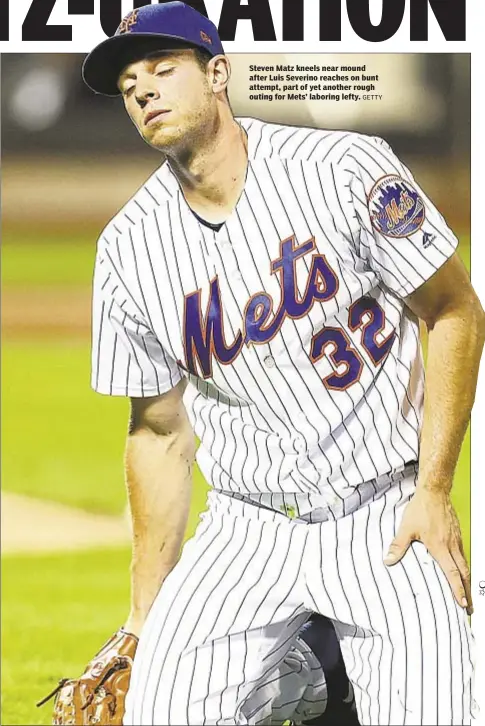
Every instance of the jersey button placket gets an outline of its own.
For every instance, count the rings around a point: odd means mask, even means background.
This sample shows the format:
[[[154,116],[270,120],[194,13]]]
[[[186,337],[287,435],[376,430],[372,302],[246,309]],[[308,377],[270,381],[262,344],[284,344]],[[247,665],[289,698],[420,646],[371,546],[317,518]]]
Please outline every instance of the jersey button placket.
[[[243,283],[243,276],[238,267],[236,257],[232,248],[232,244],[228,238],[224,237],[219,240],[216,235],[215,242],[219,248],[221,257],[224,259],[224,264],[228,283],[234,286],[238,285],[240,287],[239,283]],[[238,298],[241,293],[241,289],[238,292]]]
[[[300,453],[302,453],[306,450],[306,445],[304,439],[301,437],[297,437],[295,440],[295,446],[296,450]]]

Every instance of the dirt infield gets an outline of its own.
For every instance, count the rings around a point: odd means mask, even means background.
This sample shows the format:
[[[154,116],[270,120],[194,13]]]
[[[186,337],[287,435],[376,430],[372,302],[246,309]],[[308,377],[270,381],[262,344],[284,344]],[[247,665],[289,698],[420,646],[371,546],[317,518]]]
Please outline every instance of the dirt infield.
[[[1,500],[1,550],[3,555],[19,553],[38,553],[79,550],[127,545],[131,539],[127,518],[92,514],[58,503],[41,500],[2,491]],[[10,340],[44,341],[49,339],[84,340],[89,339],[91,324],[91,289],[87,287],[72,288],[62,287],[30,287],[12,286],[2,291],[2,305],[1,316],[3,341]]]
[[[2,491],[1,498],[1,554],[36,553],[90,549],[101,547],[114,547],[128,544],[130,540],[130,530],[127,518],[91,514],[57,503],[38,500]]]
[[[41,338],[47,335],[70,337],[74,336],[85,339],[90,336],[91,316],[91,288],[40,288],[30,287],[26,289],[14,287],[2,290],[2,311],[1,315],[2,335],[11,338]]]

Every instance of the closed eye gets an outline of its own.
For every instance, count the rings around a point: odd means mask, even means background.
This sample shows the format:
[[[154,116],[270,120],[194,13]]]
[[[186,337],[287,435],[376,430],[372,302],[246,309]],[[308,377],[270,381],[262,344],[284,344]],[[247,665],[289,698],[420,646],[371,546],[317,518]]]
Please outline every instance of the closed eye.
[[[166,68],[159,70],[156,72],[156,76],[166,76],[171,74],[175,69],[174,67],[169,67],[171,68]]]

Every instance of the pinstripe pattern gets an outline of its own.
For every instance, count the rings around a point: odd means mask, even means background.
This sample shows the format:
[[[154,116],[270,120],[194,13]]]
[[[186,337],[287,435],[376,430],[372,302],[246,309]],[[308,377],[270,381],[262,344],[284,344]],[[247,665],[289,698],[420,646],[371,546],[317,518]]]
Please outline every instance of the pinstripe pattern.
[[[137,397],[161,395],[188,376],[184,402],[200,444],[196,458],[212,488],[208,513],[162,589],[143,631],[128,701],[126,724],[185,723],[268,723],[322,712],[327,695],[321,668],[297,633],[313,610],[335,619],[362,724],[468,723],[471,693],[470,633],[463,612],[455,605],[444,577],[419,545],[413,547],[402,564],[388,571],[381,560],[414,486],[422,411],[424,375],[417,323],[402,300],[420,286],[452,255],[458,242],[437,210],[383,140],[352,133],[280,126],[251,119],[240,120],[248,135],[249,161],[245,188],[235,209],[220,229],[208,226],[191,212],[168,165],[164,163],[110,223],[99,240],[94,281],[92,387],[101,393]],[[396,174],[415,186],[425,203],[426,217],[419,231],[399,239],[380,234],[366,201],[377,181]],[[278,319],[271,337],[266,331]]]
[[[307,534],[304,528],[289,533],[286,517],[274,523],[232,514],[233,503],[229,501],[211,507],[194,539],[185,546],[180,563],[164,583],[163,594],[153,606],[144,630],[130,692],[135,694],[132,706],[127,706],[126,722],[139,724],[234,723],[235,703],[240,711],[240,723],[264,721],[272,711],[271,702],[283,720],[290,717],[298,704],[284,702],[286,689],[299,700],[308,690],[308,700],[322,711],[327,697],[321,670],[306,646],[297,639],[298,630],[310,614],[296,602],[301,578],[297,564],[301,558]],[[240,508],[257,512],[257,508],[238,503]],[[288,559],[290,547],[294,560]]]
[[[268,508],[255,506],[215,491],[209,495],[210,505],[195,536],[185,547],[180,562],[166,581],[152,609],[141,638],[128,698],[125,724],[236,724],[279,723],[292,715],[298,720],[325,708],[326,689],[313,654],[298,637],[298,629],[313,610],[333,619],[354,691],[361,725],[470,724],[472,664],[470,652],[471,637],[465,612],[456,604],[446,579],[422,545],[415,542],[400,564],[386,569],[382,558],[399,525],[404,507],[414,492],[417,467],[409,468],[351,515],[334,520],[328,511],[291,519]]]
[[[246,186],[237,207],[219,231],[208,228],[192,214],[167,163],[159,169],[108,226],[99,242],[94,288],[92,385],[96,390],[113,395],[145,396],[162,394],[187,374],[191,380],[184,401],[201,444],[197,459],[206,478],[216,489],[256,496],[298,494],[301,508],[313,497],[322,497],[336,516],[350,496],[366,483],[417,459],[423,388],[423,373],[416,322],[407,312],[401,298],[419,286],[454,252],[456,240],[430,201],[426,200],[426,229],[435,236],[429,247],[422,249],[421,233],[397,240],[381,236],[372,226],[366,199],[376,180],[389,173],[414,181],[383,140],[351,133],[278,126],[251,119],[240,120],[248,132],[249,162]],[[273,297],[273,315],[282,296],[280,276],[271,272],[271,262],[279,258],[281,241],[293,236],[298,246],[314,237],[316,249],[295,262],[296,285],[301,296],[306,287],[315,253],[323,256],[339,280],[337,294],[322,303],[316,299],[302,318],[287,316],[271,341],[244,346],[229,366],[211,354],[211,374],[207,378],[184,371],[184,299],[194,291],[201,290],[201,315],[205,316],[211,280],[217,279],[222,303],[224,339],[231,344],[242,330],[248,299],[263,291]],[[331,390],[321,382],[335,369],[327,353],[315,362],[310,357],[311,341],[326,325],[342,330],[363,362],[361,376],[346,390]],[[348,306],[366,295],[374,299],[386,315],[382,337],[396,333],[388,355],[376,367],[362,346],[362,331],[348,328]]]

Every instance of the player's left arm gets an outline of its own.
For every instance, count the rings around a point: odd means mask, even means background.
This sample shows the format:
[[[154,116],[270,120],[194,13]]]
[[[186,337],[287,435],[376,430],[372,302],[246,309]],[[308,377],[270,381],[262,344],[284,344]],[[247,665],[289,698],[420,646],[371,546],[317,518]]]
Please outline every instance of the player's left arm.
[[[469,569],[464,555],[460,528],[450,497],[455,469],[474,400],[480,360],[485,339],[485,315],[479,300],[472,287],[467,273],[456,252],[430,279],[404,300],[407,305],[426,325],[429,334],[423,421],[420,444],[419,475],[416,493],[406,509],[398,532],[390,548],[386,564],[394,564],[402,558],[413,540],[421,541],[443,570],[459,603],[471,614],[472,606]]]
[[[427,326],[429,334],[425,400],[419,452],[419,478],[416,494],[406,508],[399,528],[385,561],[389,565],[399,562],[414,539],[421,541],[442,568],[460,605],[472,609],[469,570],[464,556],[460,529],[450,498],[453,476],[474,399],[480,359],[485,337],[484,313],[466,272],[456,253],[458,239],[433,203],[417,183],[412,174],[382,138],[356,135],[334,169],[335,179],[341,190],[338,200],[342,210],[341,227],[343,234],[365,269],[376,276],[377,281],[403,301]]]

